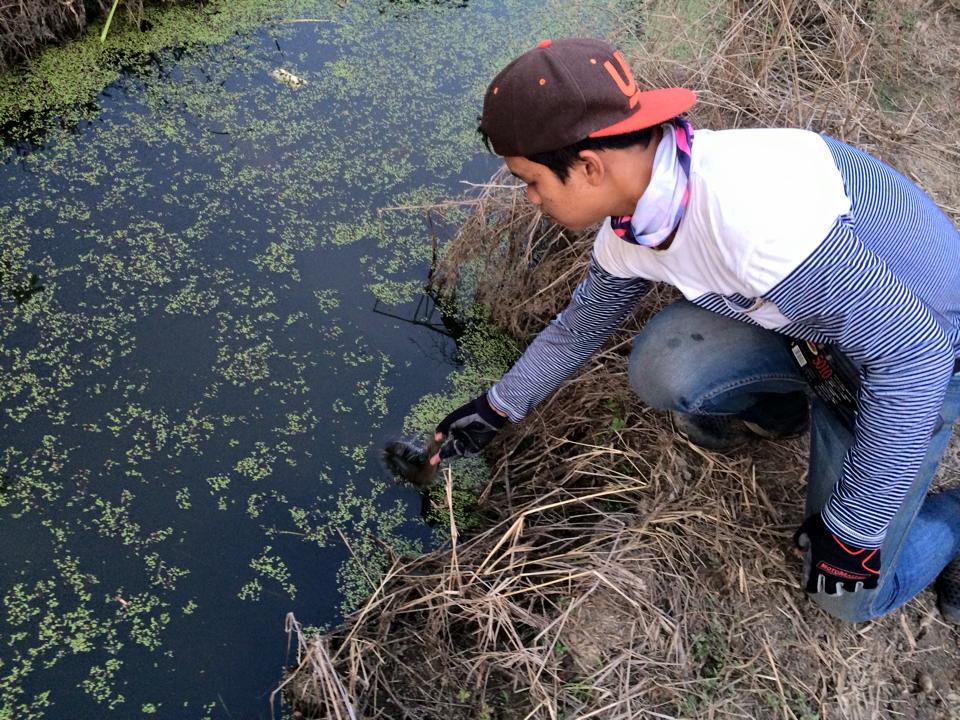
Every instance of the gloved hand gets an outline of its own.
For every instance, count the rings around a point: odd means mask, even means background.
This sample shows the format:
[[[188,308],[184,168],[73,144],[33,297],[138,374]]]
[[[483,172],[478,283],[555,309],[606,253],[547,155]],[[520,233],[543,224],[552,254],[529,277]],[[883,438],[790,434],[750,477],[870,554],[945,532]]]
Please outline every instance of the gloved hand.
[[[477,455],[491,441],[508,419],[494,411],[487,400],[485,393],[455,410],[445,417],[437,427],[437,434],[442,443],[438,454],[431,458],[431,464],[435,464],[444,459],[456,456],[468,457]]]
[[[804,552],[804,576],[806,592],[813,594],[823,592],[831,595],[877,588],[880,572],[880,548],[857,548],[840,540],[827,528],[819,512],[807,518],[794,535],[794,545]]]

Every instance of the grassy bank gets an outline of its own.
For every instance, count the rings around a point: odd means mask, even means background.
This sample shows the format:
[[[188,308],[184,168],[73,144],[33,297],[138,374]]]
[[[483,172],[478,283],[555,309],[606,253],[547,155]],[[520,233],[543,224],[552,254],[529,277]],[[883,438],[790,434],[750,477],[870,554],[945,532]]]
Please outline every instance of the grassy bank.
[[[333,633],[308,636],[289,618],[298,656],[279,690],[301,716],[331,718],[681,718],[960,718],[960,634],[940,621],[928,592],[880,621],[854,627],[833,619],[807,602],[799,588],[800,562],[789,550],[789,539],[802,518],[807,440],[755,445],[731,456],[706,453],[675,437],[665,416],[635,402],[625,375],[630,339],[672,292],[661,287],[579,374],[521,424],[502,434],[488,455],[494,474],[476,498],[489,524],[462,536],[452,513],[449,543],[430,555],[393,564],[365,604]],[[701,97],[691,116],[695,126],[718,128],[765,125],[810,127],[858,145],[892,163],[930,192],[955,221],[960,220],[960,130],[951,115],[959,93],[960,14],[951,2],[850,1],[840,3],[646,2],[643,18],[628,15],[615,42],[628,51],[642,84],[692,86]],[[494,322],[524,345],[565,303],[586,265],[592,237],[550,227],[504,177],[494,177],[480,197],[473,215],[443,254],[437,278],[449,292],[472,292]],[[937,482],[957,483],[960,463],[954,442]],[[459,469],[455,463],[445,473],[443,495],[452,507]]]

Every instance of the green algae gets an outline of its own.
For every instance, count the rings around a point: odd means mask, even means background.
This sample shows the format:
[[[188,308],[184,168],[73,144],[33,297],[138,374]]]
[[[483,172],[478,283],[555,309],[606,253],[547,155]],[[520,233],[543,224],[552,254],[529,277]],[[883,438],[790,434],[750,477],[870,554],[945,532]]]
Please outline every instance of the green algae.
[[[90,25],[79,38],[65,44],[46,48],[39,56],[22,67],[0,76],[0,126],[7,126],[12,137],[31,137],[42,131],[57,116],[61,125],[69,125],[91,115],[95,110],[88,105],[101,90],[114,81],[130,66],[149,62],[158,52],[168,48],[222,43],[235,33],[256,28],[269,21],[283,22],[317,10],[317,3],[295,0],[283,0],[267,4],[253,0],[233,0],[195,5],[145,8],[142,26],[151,28],[144,32],[129,22],[115,28],[102,43],[103,24]]]
[[[515,349],[478,329],[463,340],[463,355],[474,358],[451,379],[418,377],[418,355],[384,342],[393,325],[366,328],[375,297],[398,305],[419,295],[432,253],[432,238],[420,206],[447,197],[476,149],[472,126],[481,86],[494,65],[535,41],[543,28],[516,20],[519,4],[476,3],[465,13],[408,4],[401,15],[380,14],[361,4],[236,4],[151,18],[157,36],[180,48],[120,75],[115,68],[156,48],[133,30],[113,27],[103,50],[60,47],[19,78],[66,124],[83,116],[97,119],[73,132],[49,127],[43,148],[4,148],[0,224],[0,394],[3,400],[0,493],[4,538],[16,550],[3,560],[0,672],[0,719],[56,717],[80,696],[86,716],[130,716],[150,706],[162,717],[211,717],[219,707],[202,679],[215,669],[182,640],[201,630],[238,643],[232,618],[253,604],[270,617],[291,608],[333,620],[337,613],[312,607],[310,599],[336,582],[341,613],[351,611],[372,590],[393,557],[425,549],[409,536],[418,498],[389,485],[371,457],[381,434],[404,413],[405,384],[438,389],[411,414],[426,428],[499,374]],[[486,472],[481,460],[457,465],[455,507],[466,528]],[[276,16],[328,17],[336,22],[272,25],[266,34],[230,34]],[[90,97],[112,82],[104,111],[60,104]],[[280,63],[307,81],[296,89],[274,81],[270,74]],[[150,689],[155,676],[178,688],[176,703]],[[5,78],[0,102],[26,97]],[[84,85],[67,78],[74,67],[84,76]],[[462,47],[449,48],[447,37],[462,38]],[[96,73],[84,63],[108,60]]]
[[[474,305],[459,322],[465,327],[457,342],[462,367],[450,373],[445,384],[449,388],[446,392],[426,394],[416,403],[405,420],[404,431],[413,436],[421,436],[434,430],[439,420],[447,414],[487,390],[519,358],[520,350],[517,342],[491,322],[485,309]],[[484,514],[477,504],[477,498],[490,479],[490,469],[483,457],[458,459],[451,469],[454,480],[451,490],[451,496],[454,519],[460,531],[468,531],[482,525]],[[431,518],[437,525],[436,540],[445,541],[451,520],[445,495],[446,489],[439,485],[430,490],[431,500]]]
[[[520,348],[516,341],[490,321],[486,309],[475,305],[461,322],[465,327],[457,342],[462,367],[450,373],[445,384],[450,388],[446,392],[426,394],[411,410],[405,421],[404,431],[413,435],[420,435],[433,430],[440,418],[485,391],[504,374],[520,355]]]
[[[260,578],[271,580],[282,588],[291,600],[296,598],[297,589],[295,584],[291,581],[291,574],[286,564],[280,556],[271,553],[272,546],[266,545],[260,555],[250,561],[250,567],[257,572]]]

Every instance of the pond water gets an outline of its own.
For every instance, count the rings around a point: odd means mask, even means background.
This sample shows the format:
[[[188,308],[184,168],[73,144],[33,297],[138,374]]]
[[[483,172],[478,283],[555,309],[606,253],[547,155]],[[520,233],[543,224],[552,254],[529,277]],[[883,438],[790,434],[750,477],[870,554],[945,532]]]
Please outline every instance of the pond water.
[[[422,292],[431,256],[431,231],[419,206],[462,193],[464,179],[483,183],[498,163],[479,148],[474,129],[483,88],[497,67],[544,36],[589,32],[610,25],[606,9],[557,2],[321,3],[216,46],[169,50],[104,89],[88,121],[0,151],[0,595],[0,718],[269,718],[268,696],[288,659],[283,624],[287,611],[313,627],[335,623],[367,593],[383,564],[385,543],[399,552],[422,550],[432,542],[417,490],[393,483],[377,461],[377,450],[423,394],[442,390],[457,350],[449,336],[418,322],[431,314]]]

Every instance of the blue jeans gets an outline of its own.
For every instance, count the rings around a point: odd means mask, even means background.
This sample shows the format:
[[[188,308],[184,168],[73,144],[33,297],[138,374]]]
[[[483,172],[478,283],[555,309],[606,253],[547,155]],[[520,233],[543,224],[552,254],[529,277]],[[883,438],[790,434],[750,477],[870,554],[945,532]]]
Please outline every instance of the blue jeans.
[[[727,415],[755,421],[781,397],[784,406],[795,406],[806,394],[810,399],[810,452],[805,517],[823,508],[838,479],[844,455],[851,444],[852,433],[810,389],[789,349],[788,337],[708,311],[681,300],[658,312],[636,337],[630,359],[630,381],[642,401],[657,408],[688,413]],[[881,572],[878,589],[832,596],[822,593],[811,596],[832,615],[851,621],[862,621],[881,616],[901,606],[930,584],[950,561],[960,555],[960,489],[930,495],[926,494],[960,411],[960,373],[951,380],[941,412],[942,423],[933,435],[927,455],[902,504],[890,524],[881,549]]]

